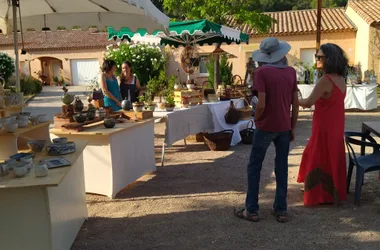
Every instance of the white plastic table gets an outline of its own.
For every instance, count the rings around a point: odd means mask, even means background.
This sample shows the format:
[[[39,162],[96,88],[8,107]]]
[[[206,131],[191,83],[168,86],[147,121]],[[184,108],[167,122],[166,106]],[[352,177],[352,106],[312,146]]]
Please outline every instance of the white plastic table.
[[[154,120],[150,119],[135,123],[130,122],[126,123],[119,123],[113,128],[107,129],[102,126],[90,128],[82,132],[64,131],[61,129],[50,129],[51,137],[66,137],[70,140],[89,140],[88,144],[84,152],[84,167],[86,192],[105,195],[113,199],[118,192],[144,175],[156,171],[154,144]]]
[[[76,237],[83,223],[88,216],[85,191],[83,161],[83,151],[87,143],[86,141],[75,141],[76,145],[76,152],[72,154],[63,156],[73,164],[68,167],[57,168],[49,170],[48,176],[40,178],[35,177],[34,168],[25,176],[21,178],[16,178],[12,175],[0,177],[0,199],[1,203],[0,210],[1,217],[0,230],[0,239],[1,245],[0,249],[13,250],[29,249],[48,250],[69,250]],[[36,153],[35,162],[42,158],[50,158],[42,153]]]

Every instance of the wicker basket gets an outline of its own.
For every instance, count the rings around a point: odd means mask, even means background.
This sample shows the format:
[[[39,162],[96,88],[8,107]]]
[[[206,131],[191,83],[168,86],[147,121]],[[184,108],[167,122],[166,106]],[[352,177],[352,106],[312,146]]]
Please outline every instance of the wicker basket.
[[[224,130],[219,132],[213,133],[205,133],[203,134],[205,142],[211,151],[224,151],[229,149],[234,131],[232,130]]]
[[[239,113],[240,120],[248,120],[252,119],[252,105],[251,107],[246,99],[241,99],[234,105],[237,105],[237,103],[243,100],[244,101],[246,105],[245,104],[243,108],[237,108],[237,110]]]

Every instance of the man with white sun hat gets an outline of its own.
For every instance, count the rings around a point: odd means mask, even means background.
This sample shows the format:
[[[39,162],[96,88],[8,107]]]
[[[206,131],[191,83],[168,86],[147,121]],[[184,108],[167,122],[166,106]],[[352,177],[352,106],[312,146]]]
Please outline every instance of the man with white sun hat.
[[[255,112],[255,121],[256,129],[254,135],[249,162],[247,169],[248,179],[248,187],[245,208],[237,209],[234,210],[234,215],[240,218],[255,222],[259,220],[258,210],[259,211],[258,199],[260,176],[263,161],[268,147],[273,142],[276,149],[275,169],[276,179],[276,192],[273,207],[273,211],[277,221],[284,222],[288,221],[287,210],[288,161],[290,141],[294,140],[295,129],[298,117],[298,92],[295,69],[288,66],[286,56],[292,47],[286,41],[280,41],[273,37],[269,37],[262,40],[260,44],[260,48],[252,53],[252,58],[262,66],[254,72],[254,88],[258,93],[258,101]]]

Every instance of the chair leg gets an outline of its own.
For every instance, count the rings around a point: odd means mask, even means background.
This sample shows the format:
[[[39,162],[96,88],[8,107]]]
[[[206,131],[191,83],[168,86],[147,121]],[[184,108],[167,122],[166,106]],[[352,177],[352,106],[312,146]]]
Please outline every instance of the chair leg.
[[[354,165],[350,159],[349,164],[349,166],[348,171],[346,183],[346,193],[349,193],[349,191],[352,175],[353,167]]]
[[[364,170],[359,167],[357,167],[356,176],[355,191],[354,204],[358,206],[360,205],[360,200],[362,184],[363,179],[364,175]]]

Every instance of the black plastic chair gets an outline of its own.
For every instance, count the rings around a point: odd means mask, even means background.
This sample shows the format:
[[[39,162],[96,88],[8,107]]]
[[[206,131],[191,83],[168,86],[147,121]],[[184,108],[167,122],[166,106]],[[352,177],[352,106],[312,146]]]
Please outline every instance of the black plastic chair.
[[[369,135],[363,133],[357,132],[345,132],[345,140],[349,155],[349,167],[347,177],[347,185],[346,190],[349,194],[349,190],[353,168],[356,165],[356,176],[355,191],[354,204],[358,206],[360,205],[361,188],[363,184],[364,177],[364,173],[373,171],[380,170],[380,145],[376,143],[375,139]],[[352,145],[355,145],[373,148],[373,153],[357,157],[353,149]],[[361,140],[355,139],[352,137],[361,137]]]

